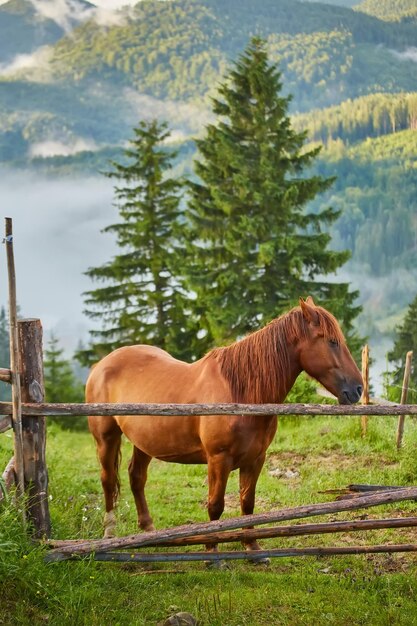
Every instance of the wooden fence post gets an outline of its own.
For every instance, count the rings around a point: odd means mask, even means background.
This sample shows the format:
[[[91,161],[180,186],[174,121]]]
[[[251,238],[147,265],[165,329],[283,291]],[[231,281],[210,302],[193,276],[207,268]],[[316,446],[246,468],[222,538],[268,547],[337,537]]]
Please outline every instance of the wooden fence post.
[[[12,219],[6,216],[5,221],[5,235],[4,242],[6,246],[6,250],[8,277],[9,311],[10,364],[12,389],[12,401],[13,409],[12,420],[14,435],[14,468],[16,477],[17,493],[22,496],[24,492],[24,475],[23,452],[22,428],[20,376],[19,349],[18,344],[17,317],[16,284],[13,243],[13,238]],[[25,512],[23,508],[23,520],[25,524]]]
[[[46,442],[46,416],[37,417],[23,416],[22,422],[23,432],[24,479],[28,502],[28,515],[33,524],[35,538],[50,537],[50,520],[47,489],[48,489],[48,477],[45,454]],[[42,342],[42,326],[39,319],[25,319],[18,322],[21,371],[21,388],[22,402],[33,403],[44,402],[44,388]]]
[[[365,345],[362,350],[362,369],[363,387],[363,391],[361,401],[363,405],[369,405],[369,349],[368,345]],[[368,415],[361,415],[361,425],[362,437],[365,437],[367,435],[368,423]]]
[[[411,368],[413,353],[412,351],[408,351],[406,355],[405,367],[403,381],[400,404],[407,404],[408,389],[411,372]],[[400,415],[398,420],[396,442],[398,451],[401,448],[403,436],[405,420],[405,415]]]

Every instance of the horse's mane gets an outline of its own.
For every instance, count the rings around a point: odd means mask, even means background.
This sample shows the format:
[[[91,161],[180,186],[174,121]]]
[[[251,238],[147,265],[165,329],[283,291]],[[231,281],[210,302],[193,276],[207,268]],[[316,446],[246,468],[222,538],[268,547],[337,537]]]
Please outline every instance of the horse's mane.
[[[216,358],[220,363],[222,374],[230,385],[234,402],[253,403],[275,402],[286,392],[288,376],[291,370],[290,357],[288,346],[297,339],[306,339],[308,335],[308,324],[304,317],[300,307],[295,307],[287,313],[273,320],[263,328],[228,346],[211,350],[204,358]],[[316,305],[315,310],[317,314],[317,326],[323,337],[343,344],[345,340],[337,320],[324,308]]]

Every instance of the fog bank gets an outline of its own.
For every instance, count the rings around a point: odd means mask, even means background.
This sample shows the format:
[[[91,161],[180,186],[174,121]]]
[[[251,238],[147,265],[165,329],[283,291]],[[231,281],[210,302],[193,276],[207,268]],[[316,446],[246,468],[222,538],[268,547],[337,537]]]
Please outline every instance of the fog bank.
[[[51,330],[55,331],[62,345],[72,350],[79,340],[87,337],[91,323],[83,314],[83,303],[82,292],[93,287],[91,280],[82,274],[88,267],[99,265],[109,260],[115,252],[114,237],[100,232],[102,228],[114,222],[117,217],[117,210],[112,206],[113,196],[113,183],[104,177],[81,180],[45,180],[30,174],[3,172],[0,184],[1,217],[13,218],[14,246],[18,303],[22,317],[36,317],[41,318],[46,337]],[[2,262],[4,278],[0,286],[0,305],[7,305],[6,257],[3,245]]]

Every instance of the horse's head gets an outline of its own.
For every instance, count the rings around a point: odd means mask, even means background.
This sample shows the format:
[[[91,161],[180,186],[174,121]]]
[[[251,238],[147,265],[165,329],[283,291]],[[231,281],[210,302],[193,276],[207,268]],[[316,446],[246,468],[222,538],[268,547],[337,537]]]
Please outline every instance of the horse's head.
[[[317,307],[310,296],[306,301],[300,299],[300,306],[305,325],[306,331],[300,339],[298,345],[300,362],[303,369],[322,384],[325,388],[338,398],[339,404],[351,404],[356,402],[360,399],[363,389],[363,380],[358,368],[349,351],[339,325],[335,318],[327,311],[321,307]]]

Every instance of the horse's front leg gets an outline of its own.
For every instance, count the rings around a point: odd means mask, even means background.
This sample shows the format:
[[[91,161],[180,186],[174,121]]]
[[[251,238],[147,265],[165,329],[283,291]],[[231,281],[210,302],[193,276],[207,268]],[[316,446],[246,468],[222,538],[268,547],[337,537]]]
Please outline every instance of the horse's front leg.
[[[149,511],[145,495],[145,487],[147,479],[147,469],[152,458],[134,446],[132,457],[129,466],[129,474],[131,490],[134,496],[138,517],[138,524],[141,529],[145,531],[151,531],[155,530],[152,518]]]
[[[223,512],[224,508],[224,499],[227,482],[232,468],[232,461],[229,455],[217,454],[208,458],[208,483],[209,487],[208,498],[208,512],[210,521],[218,520]],[[207,551],[213,552],[217,551],[217,543],[208,543],[206,546]]]
[[[240,497],[241,511],[242,515],[248,515],[253,514],[255,502],[255,495],[256,485],[265,460],[265,454],[261,455],[251,464],[240,468]],[[245,549],[249,551],[254,551],[259,550],[262,548],[256,540],[251,540],[242,542]],[[253,561],[259,563],[268,563],[269,559],[258,559],[254,558]]]

